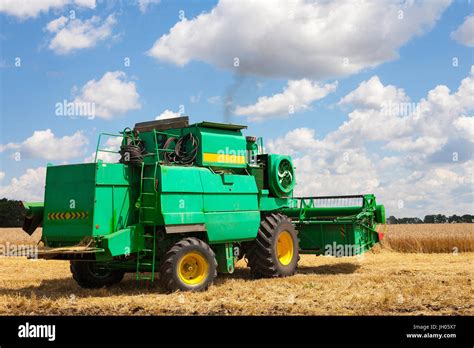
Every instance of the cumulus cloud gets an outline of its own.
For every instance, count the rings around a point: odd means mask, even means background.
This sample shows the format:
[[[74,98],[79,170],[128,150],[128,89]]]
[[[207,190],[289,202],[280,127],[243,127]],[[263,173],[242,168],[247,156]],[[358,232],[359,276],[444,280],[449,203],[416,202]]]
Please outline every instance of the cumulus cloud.
[[[356,194],[374,192],[386,206],[390,215],[405,216],[412,214],[421,217],[425,214],[434,213],[455,214],[472,212],[473,190],[473,152],[465,148],[474,137],[473,116],[468,116],[474,108],[474,66],[469,75],[462,80],[457,90],[453,91],[442,85],[436,86],[414,105],[419,106],[407,113],[389,112],[383,108],[391,101],[393,106],[412,102],[403,89],[382,83],[377,76],[361,83],[356,89],[341,98],[340,106],[355,108],[348,114],[348,119],[337,129],[324,136],[318,136],[312,128],[297,128],[276,139],[271,139],[266,142],[269,151],[275,153],[287,153],[292,155],[297,169],[296,195]],[[443,157],[442,161],[432,162],[433,157]],[[395,108],[391,111],[409,110],[402,108]]]
[[[404,90],[391,85],[385,86],[383,85],[378,76],[374,76],[367,81],[363,81],[358,87],[358,88],[342,98],[339,104],[351,104],[358,107],[371,108],[379,108],[388,101],[396,102],[406,102],[410,100],[405,94]]]
[[[362,1],[340,0],[315,2],[302,0],[290,1],[252,1],[238,2],[227,0],[221,0],[210,12],[201,14],[192,19],[183,19],[173,26],[168,33],[159,38],[147,53],[153,58],[182,66],[193,60],[202,61],[223,68],[234,70],[237,58],[239,73],[293,79],[310,78],[319,79],[353,74],[391,60],[398,58],[398,49],[414,37],[423,34],[430,29],[449,5],[451,0],[418,2],[382,1]]]
[[[474,117],[470,116],[460,116],[455,120],[453,124],[456,129],[460,134],[462,136],[467,140],[471,142],[474,142]]]
[[[160,114],[161,115],[156,116],[155,120],[160,120],[169,119],[179,117],[182,115],[178,112],[174,112],[170,110],[167,109]]]
[[[110,15],[103,21],[99,16],[94,16],[89,19],[83,21],[79,19],[69,19],[68,17],[62,16],[48,23],[46,27],[47,31],[53,34],[48,46],[52,50],[56,53],[62,55],[66,55],[78,50],[96,46],[100,42],[112,37],[113,29],[116,23],[115,15]]]
[[[0,197],[18,200],[33,201],[44,201],[44,191],[46,171],[46,167],[39,167],[35,169],[27,169],[22,175],[17,178],[12,178],[10,182],[3,185],[0,184]]]
[[[93,103],[95,106],[95,116],[106,119],[112,119],[128,111],[141,108],[135,82],[128,80],[126,75],[123,71],[106,72],[99,80],[90,80],[81,88],[80,93],[74,100],[75,103]]]
[[[69,136],[57,137],[54,134],[50,129],[39,131],[34,131],[32,135],[20,143],[11,143],[1,146],[0,147],[0,152],[10,149],[13,149],[19,152],[22,158],[38,158],[55,161],[71,159],[84,155],[84,147],[88,144],[88,140],[82,131],[78,131]]]
[[[41,13],[46,13],[50,10],[58,10],[63,8],[68,5],[74,5],[80,7],[92,9],[95,8],[96,4],[95,0],[38,0],[34,1],[30,0],[2,0],[0,3],[0,13],[4,13],[8,15],[14,16],[22,20],[29,18],[35,18]]]
[[[459,43],[469,47],[474,47],[474,17],[473,15],[465,17],[465,20],[461,26],[451,33],[451,38],[458,42]]]
[[[247,116],[252,120],[261,120],[269,117],[282,116],[287,116],[300,111],[309,109],[312,102],[323,98],[337,89],[337,82],[330,84],[320,85],[307,79],[301,80],[290,80],[282,93],[276,94],[270,97],[264,96],[259,98],[255,104],[246,106],[237,106],[234,113],[241,116],[243,115]]]

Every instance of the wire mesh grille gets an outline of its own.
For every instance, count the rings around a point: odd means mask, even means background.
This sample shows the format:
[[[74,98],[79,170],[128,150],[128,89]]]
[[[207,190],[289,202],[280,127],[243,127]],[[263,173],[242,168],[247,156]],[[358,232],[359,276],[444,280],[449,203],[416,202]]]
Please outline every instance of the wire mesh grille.
[[[329,197],[305,197],[297,198],[301,203],[306,206],[319,207],[340,207],[359,206],[363,206],[363,196],[333,196]]]

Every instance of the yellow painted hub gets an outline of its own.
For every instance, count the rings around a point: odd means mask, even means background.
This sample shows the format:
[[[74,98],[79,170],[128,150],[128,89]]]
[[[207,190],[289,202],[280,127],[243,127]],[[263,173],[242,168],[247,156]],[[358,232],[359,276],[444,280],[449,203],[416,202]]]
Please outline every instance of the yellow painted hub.
[[[179,262],[178,267],[178,276],[182,282],[188,285],[198,285],[204,281],[207,277],[209,270],[209,265],[205,257],[201,253],[197,252],[189,252],[183,256]]]
[[[286,266],[286,265],[290,264],[293,258],[293,249],[294,249],[292,236],[289,232],[285,230],[280,233],[277,240],[277,256],[280,263]]]

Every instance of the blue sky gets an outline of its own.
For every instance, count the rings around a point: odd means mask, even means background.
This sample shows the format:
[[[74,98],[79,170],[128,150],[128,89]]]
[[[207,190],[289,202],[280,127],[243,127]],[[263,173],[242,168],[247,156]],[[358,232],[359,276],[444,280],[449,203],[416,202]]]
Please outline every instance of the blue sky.
[[[387,205],[390,214],[398,216],[421,216],[428,213],[473,213],[472,181],[473,87],[471,67],[473,63],[472,3],[468,1],[376,1],[358,4],[342,1],[319,3],[300,1],[273,2],[161,1],[125,1],[63,0],[56,2],[41,0],[12,3],[5,1],[0,6],[1,33],[0,38],[1,107],[0,140],[0,196],[19,199],[41,199],[45,163],[80,163],[92,157],[99,132],[117,132],[138,122],[166,116],[177,116],[181,106],[192,121],[230,121],[250,126],[246,133],[265,137],[268,150],[293,154],[298,170],[298,192],[302,194],[336,194],[373,192]],[[99,115],[92,119],[78,115],[74,117],[55,115],[56,105],[64,100],[93,102]],[[414,112],[381,117],[380,104],[413,102],[421,116]],[[239,67],[233,66],[235,57],[239,58]],[[463,80],[465,87],[457,94]]]

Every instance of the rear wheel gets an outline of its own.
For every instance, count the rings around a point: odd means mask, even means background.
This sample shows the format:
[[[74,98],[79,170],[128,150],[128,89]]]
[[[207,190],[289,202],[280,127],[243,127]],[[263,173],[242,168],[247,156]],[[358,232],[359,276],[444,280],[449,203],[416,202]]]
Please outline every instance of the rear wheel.
[[[86,288],[99,288],[112,285],[118,283],[123,279],[124,275],[124,271],[116,270],[112,270],[100,265],[95,262],[83,261],[70,261],[70,269],[74,279],[81,287]]]
[[[197,238],[190,237],[183,239],[175,244],[166,254],[160,269],[160,277],[162,284],[167,291],[173,292],[178,290],[185,291],[201,291],[207,289],[217,275],[217,262],[213,251],[208,244]]]
[[[299,245],[296,230],[288,217],[282,214],[270,214],[262,220],[256,239],[250,245],[247,251],[248,266],[251,268],[251,273],[257,277],[281,277],[293,275],[295,273],[299,256]]]

